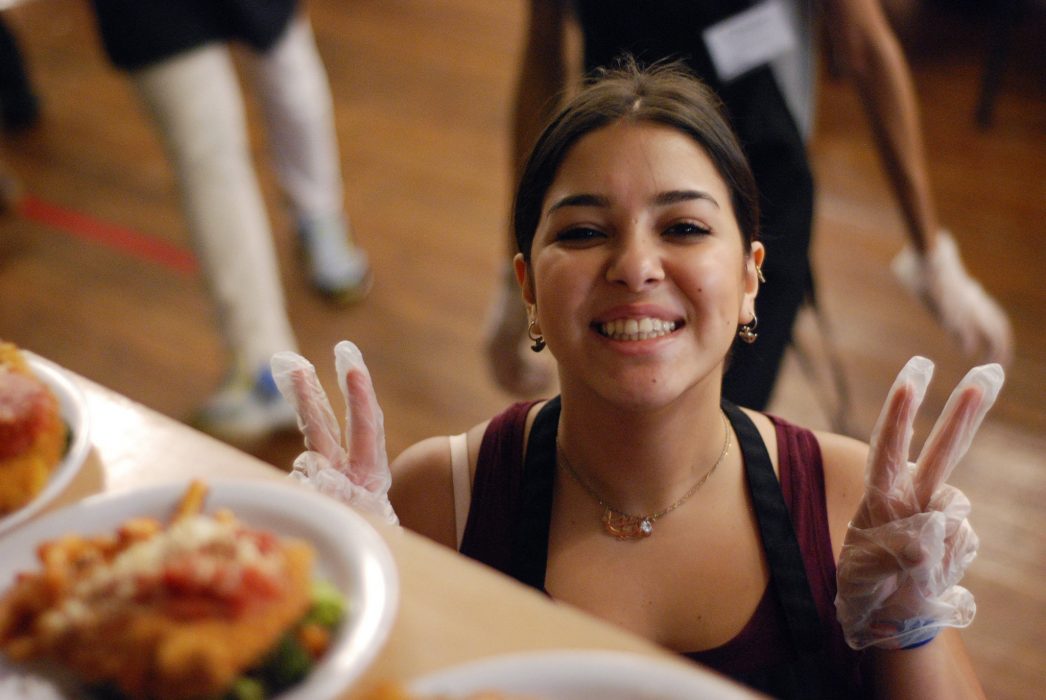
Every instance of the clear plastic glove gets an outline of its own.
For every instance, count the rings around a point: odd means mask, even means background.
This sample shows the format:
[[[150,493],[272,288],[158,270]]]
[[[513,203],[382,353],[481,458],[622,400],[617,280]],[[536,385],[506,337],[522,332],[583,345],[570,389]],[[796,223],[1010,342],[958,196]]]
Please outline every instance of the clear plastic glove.
[[[870,646],[891,649],[910,647],[931,640],[942,627],[965,627],[972,621],[976,608],[972,593],[957,584],[976,555],[978,539],[966,519],[971,505],[961,491],[944,483],[971,443],[973,437],[1004,382],[1004,372],[997,363],[973,368],[956,387],[927,439],[916,464],[907,461],[915,416],[934,371],[931,360],[914,356],[899,373],[873,431],[869,452],[865,495],[848,530],[838,565],[837,615],[849,645],[857,650]]]
[[[1008,365],[1013,356],[1013,337],[1011,325],[1005,312],[965,270],[955,241],[947,231],[940,231],[934,250],[925,256],[920,255],[909,245],[900,252],[891,264],[894,274],[910,294],[920,299],[944,328],[954,337],[965,354],[972,357],[979,353],[984,360]]]
[[[326,394],[319,382],[313,365],[301,355],[287,351],[276,353],[271,359],[271,367],[278,389],[297,412],[299,427],[304,436],[306,451],[295,459],[291,476],[354,507],[382,518],[392,524],[399,523],[387,495],[392,482],[386,451],[382,412],[378,404],[369,372],[356,345],[348,341],[340,341],[334,349],[336,371],[345,403],[345,441]]]

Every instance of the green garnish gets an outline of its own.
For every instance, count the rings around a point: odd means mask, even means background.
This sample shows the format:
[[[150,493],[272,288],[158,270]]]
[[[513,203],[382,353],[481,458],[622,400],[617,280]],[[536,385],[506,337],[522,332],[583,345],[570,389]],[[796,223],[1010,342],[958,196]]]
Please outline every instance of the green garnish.
[[[314,623],[332,630],[339,623],[345,612],[344,600],[341,591],[328,582],[322,581],[315,581],[312,587],[312,604],[304,619],[304,622]]]
[[[308,652],[292,633],[284,635],[263,661],[259,670],[262,676],[270,687],[281,690],[302,680],[310,671],[314,661]]]
[[[243,676],[235,680],[228,693],[224,696],[223,700],[265,700],[267,693],[265,686],[258,680],[254,678]]]
[[[311,670],[316,661],[299,639],[298,632],[305,625],[317,625],[332,631],[340,624],[347,610],[342,592],[330,583],[323,581],[314,581],[311,590],[311,604],[307,612],[296,626],[284,634],[273,648],[263,657],[259,663],[237,679],[221,700],[262,700],[273,696],[304,679]]]

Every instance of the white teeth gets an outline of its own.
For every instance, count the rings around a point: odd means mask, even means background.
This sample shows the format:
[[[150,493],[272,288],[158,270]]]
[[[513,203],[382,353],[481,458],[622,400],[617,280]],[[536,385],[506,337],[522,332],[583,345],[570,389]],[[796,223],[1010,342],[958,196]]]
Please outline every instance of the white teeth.
[[[603,335],[616,340],[642,340],[664,336],[674,331],[677,325],[675,321],[667,321],[654,318],[646,317],[641,319],[620,319],[601,324],[599,328]]]

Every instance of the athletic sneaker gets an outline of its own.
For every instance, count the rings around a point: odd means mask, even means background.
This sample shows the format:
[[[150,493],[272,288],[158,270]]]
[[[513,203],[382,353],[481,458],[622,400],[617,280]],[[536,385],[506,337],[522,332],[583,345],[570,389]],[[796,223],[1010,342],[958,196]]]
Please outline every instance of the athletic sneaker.
[[[193,418],[192,424],[200,430],[225,441],[240,444],[256,441],[276,433],[298,430],[297,416],[293,408],[283,397],[278,390],[268,367],[264,367],[255,374],[253,381],[241,376],[226,381],[220,389],[209,399]]]
[[[355,303],[365,298],[370,291],[372,276],[367,256],[361,249],[353,244],[349,225],[343,217],[338,216],[299,221],[298,233],[299,241],[303,250],[312,284],[322,295],[339,304]]]

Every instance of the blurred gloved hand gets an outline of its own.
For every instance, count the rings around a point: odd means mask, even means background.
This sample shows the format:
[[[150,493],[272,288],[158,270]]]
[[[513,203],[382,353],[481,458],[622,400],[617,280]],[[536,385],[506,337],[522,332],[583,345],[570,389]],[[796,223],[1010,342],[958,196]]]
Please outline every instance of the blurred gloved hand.
[[[837,615],[849,645],[857,650],[870,646],[891,649],[910,647],[931,640],[943,626],[965,627],[972,621],[976,608],[972,593],[957,584],[976,555],[978,539],[966,519],[971,505],[961,491],[944,483],[968,448],[982,420],[996,398],[1005,377],[998,363],[972,369],[956,387],[927,439],[915,465],[908,461],[914,418],[933,373],[933,363],[924,357],[913,357],[899,373],[872,434],[867,467],[865,495],[847,532],[838,567]]]
[[[1013,350],[1012,328],[1005,312],[965,270],[956,243],[948,232],[942,230],[938,235],[935,249],[922,256],[909,244],[897,255],[892,264],[893,272],[908,292],[921,300],[939,322],[956,339],[965,355],[972,356],[978,354],[986,361],[1008,365],[1012,358]]]
[[[387,495],[391,481],[385,442],[382,412],[377,402],[370,375],[357,346],[348,341],[340,341],[334,350],[338,382],[345,401],[345,440],[326,395],[310,362],[296,353],[286,351],[273,354],[271,365],[274,379],[280,391],[297,412],[299,427],[304,435],[306,451],[294,460],[292,477],[359,509],[375,515],[393,524],[399,523]]]

